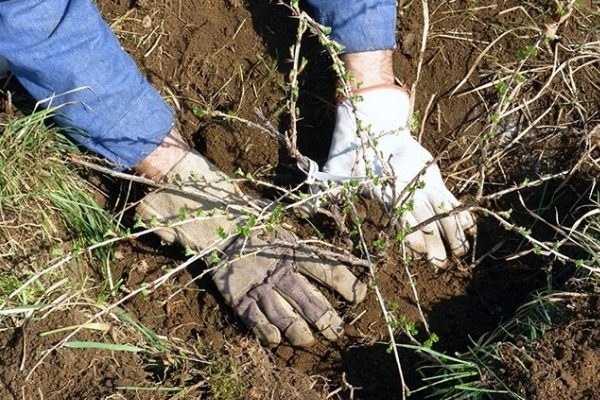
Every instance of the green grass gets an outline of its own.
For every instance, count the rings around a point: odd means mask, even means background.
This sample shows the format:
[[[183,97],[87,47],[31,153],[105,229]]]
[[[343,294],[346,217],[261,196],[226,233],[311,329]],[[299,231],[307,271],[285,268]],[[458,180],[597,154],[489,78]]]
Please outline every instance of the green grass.
[[[231,359],[221,352],[209,351],[207,357],[209,362],[207,366],[207,372],[210,377],[207,382],[210,393],[210,398],[217,400],[239,400],[244,399],[247,387],[247,383],[243,381],[239,373],[236,365],[231,363]]]
[[[512,319],[504,323],[496,329],[472,344],[467,352],[453,356],[435,351],[425,346],[403,345],[400,346],[429,356],[428,360],[420,370],[423,374],[423,385],[412,393],[425,393],[427,398],[445,400],[518,399],[525,400],[503,382],[503,378],[497,374],[500,357],[501,345],[508,343],[519,343],[520,347],[527,348],[542,338],[547,327],[557,323],[565,314],[565,309],[571,294],[558,291],[533,294],[533,299],[519,308]],[[600,201],[600,191],[590,211],[578,221],[570,235],[573,241],[587,254],[586,265],[600,268]],[[575,278],[589,281],[595,288],[600,288],[600,274],[584,269],[576,270]]]
[[[560,295],[555,293],[539,294],[531,301],[520,308],[514,317],[489,334],[470,346],[469,350],[461,354],[451,356],[425,347],[410,345],[401,346],[430,356],[430,361],[419,369],[423,376],[423,385],[412,393],[424,393],[426,398],[441,400],[462,400],[505,399],[526,400],[504,383],[502,377],[497,374],[497,366],[500,359],[500,346],[507,342],[533,343],[541,338],[543,334],[543,327],[551,324],[561,316],[564,309]]]
[[[57,128],[46,122],[53,112],[46,109],[21,118],[11,118],[4,124],[0,138],[0,259],[7,260],[3,264],[11,267],[24,266],[18,270],[41,267],[49,260],[69,251],[76,251],[102,240],[105,233],[115,228],[112,219],[95,201],[89,184],[79,176],[72,164],[67,161],[67,154],[79,151]],[[96,261],[101,261],[106,267],[111,255],[111,249],[105,246],[94,253]]]
[[[110,272],[113,247],[101,245],[90,254],[85,249],[119,233],[113,219],[95,200],[92,187],[78,172],[73,163],[69,161],[69,155],[78,152],[77,147],[56,127],[51,124],[52,111],[45,110],[15,119],[2,114],[0,124],[0,332],[9,332],[26,323],[35,324],[37,320],[53,312],[89,316],[111,307],[123,295],[121,278],[112,279]],[[165,392],[172,398],[188,398],[187,393],[201,387],[217,400],[233,400],[246,398],[247,384],[242,379],[237,360],[222,350],[204,346],[193,340],[186,341],[159,335],[150,327],[143,325],[133,311],[117,307],[104,316],[84,325],[60,325],[38,335],[42,337],[52,335],[59,341],[77,329],[94,330],[100,336],[68,339],[63,346],[84,356],[94,349],[137,354],[141,367],[161,381],[148,380],[117,388],[115,392]],[[106,333],[118,332],[118,342]],[[173,376],[180,377],[174,385],[168,380]],[[95,279],[100,271],[102,280]]]
[[[79,175],[72,163],[68,161],[68,155],[77,152],[77,147],[48,119],[52,116],[53,110],[42,110],[23,117],[2,116],[0,139],[0,310],[7,311],[29,306],[39,307],[67,293],[76,292],[75,287],[83,287],[88,285],[76,283],[88,281],[92,275],[99,276],[107,286],[112,286],[112,275],[110,271],[113,248],[109,246],[101,246],[92,253],[82,252],[86,247],[101,242],[106,232],[117,230],[111,216],[95,201],[91,185]],[[7,327],[18,325],[26,320],[0,317],[0,325]],[[57,269],[52,266],[66,254],[76,254],[75,258]],[[16,314],[30,319],[27,313]]]

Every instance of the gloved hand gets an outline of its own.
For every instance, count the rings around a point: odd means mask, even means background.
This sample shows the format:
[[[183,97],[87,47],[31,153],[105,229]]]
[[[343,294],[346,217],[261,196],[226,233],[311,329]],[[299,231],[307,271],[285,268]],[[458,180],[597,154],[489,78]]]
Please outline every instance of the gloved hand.
[[[191,151],[163,179],[164,183],[175,184],[185,189],[187,193],[177,190],[157,190],[147,195],[136,209],[138,214],[144,221],[157,220],[163,224],[176,226],[160,228],[157,233],[164,241],[177,243],[199,250],[204,250],[216,244],[224,255],[224,264],[213,273],[213,280],[226,302],[264,344],[273,345],[280,343],[282,334],[293,346],[309,346],[314,340],[309,324],[330,340],[336,340],[343,332],[343,321],[320,291],[304,277],[307,276],[328,287],[333,289],[350,302],[357,303],[363,300],[366,294],[366,285],[356,279],[347,267],[336,261],[328,260],[302,248],[297,242],[295,235],[278,226],[269,234],[258,229],[251,232],[248,236],[240,235],[224,241],[223,237],[235,233],[237,227],[244,224],[245,216],[232,206],[245,204],[240,191],[232,182],[197,152]],[[190,222],[182,221],[181,216],[191,217]]]
[[[412,195],[412,205],[403,214],[404,222],[413,226],[459,205],[459,201],[446,188],[437,165],[432,163],[433,157],[411,135],[408,128],[409,112],[409,96],[402,88],[389,86],[362,90],[354,105],[348,99],[338,106],[336,123],[329,155],[323,171],[334,176],[364,177],[368,175],[385,178],[390,184],[371,185],[372,192],[388,207],[396,207]],[[443,218],[407,235],[406,242],[412,254],[416,256],[425,256],[430,263],[438,267],[444,267],[448,261],[444,241],[455,256],[462,256],[468,251],[469,245],[465,232],[472,233],[475,228],[474,219],[468,211]],[[419,184],[413,194],[406,189],[420,173]]]

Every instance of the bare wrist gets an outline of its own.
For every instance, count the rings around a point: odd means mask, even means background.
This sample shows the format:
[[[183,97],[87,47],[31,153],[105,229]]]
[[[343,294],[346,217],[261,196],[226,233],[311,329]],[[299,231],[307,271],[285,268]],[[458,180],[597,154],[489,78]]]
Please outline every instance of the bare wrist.
[[[167,136],[163,140],[160,145],[134,168],[140,174],[156,182],[157,182],[169,172],[191,149],[187,143],[174,127]]]
[[[392,50],[379,50],[377,51],[355,53],[347,53],[342,56],[347,71],[351,73],[352,77],[350,84],[353,92],[363,88],[381,85],[394,85],[394,79]]]

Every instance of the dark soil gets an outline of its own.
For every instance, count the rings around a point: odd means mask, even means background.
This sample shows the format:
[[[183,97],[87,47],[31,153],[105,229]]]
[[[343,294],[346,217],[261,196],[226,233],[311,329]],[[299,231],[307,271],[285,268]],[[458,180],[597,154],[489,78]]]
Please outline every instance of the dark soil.
[[[572,298],[565,307],[565,312],[560,321],[552,325],[542,327],[544,334],[542,339],[533,343],[517,343],[513,345],[502,345],[500,353],[504,364],[500,369],[506,378],[506,382],[514,391],[528,399],[535,400],[555,399],[560,400],[591,400],[600,399],[598,376],[600,365],[600,299],[596,293]]]
[[[291,368],[277,366],[269,353],[253,340],[249,340],[236,334],[211,296],[199,295],[205,288],[193,285],[163,307],[159,304],[176,290],[193,282],[193,276],[187,270],[171,285],[166,285],[146,298],[138,297],[126,307],[126,312],[157,333],[169,338],[170,342],[198,350],[198,354],[176,366],[171,353],[152,352],[138,354],[120,351],[62,348],[50,354],[44,363],[36,367],[28,380],[27,375],[46,352],[66,336],[64,331],[44,336],[40,335],[56,329],[79,326],[87,321],[97,310],[82,311],[71,308],[55,311],[30,320],[20,327],[0,333],[0,400],[45,398],[51,400],[69,400],[110,398],[143,399],[165,399],[170,397],[170,393],[155,390],[185,386],[191,389],[186,396],[221,399],[244,398],[258,400],[273,396],[279,399],[324,399],[321,386],[314,388],[316,379]],[[174,262],[161,256],[149,254],[150,249],[143,245],[117,251],[121,266],[127,267],[125,286],[129,287],[159,276],[164,267],[172,266]],[[119,324],[113,324],[107,333],[84,328],[70,340],[104,343],[122,343],[135,344],[135,333],[120,330]],[[237,397],[225,397],[224,392],[238,393]],[[110,317],[95,321],[111,324]],[[205,331],[207,325],[213,329],[209,336]],[[152,267],[147,263],[146,259],[152,259]],[[194,342],[192,347],[186,345],[190,341]]]
[[[270,136],[241,124],[211,120],[199,120],[192,112],[194,107],[221,110],[255,121],[253,110],[256,106],[283,131],[289,122],[282,112],[286,99],[285,86],[288,50],[295,37],[295,23],[284,8],[265,1],[217,0],[98,0],[98,5],[127,50],[177,112],[177,123],[184,136],[221,169],[231,174],[239,168],[286,186],[301,179],[291,162]],[[224,305],[209,281],[190,282],[204,266],[200,263],[179,276],[173,284],[127,303],[126,310],[161,335],[201,343],[208,348],[219,349],[229,346],[234,358],[260,364],[246,374],[257,399],[270,387],[272,398],[318,398],[320,390],[341,388],[341,398],[378,399],[400,399],[399,378],[392,355],[387,352],[387,330],[374,294],[353,308],[330,296],[347,322],[357,320],[347,328],[346,338],[337,343],[320,342],[307,351],[283,345],[267,353],[243,338],[249,334]],[[491,104],[498,100],[493,87],[479,95],[449,96],[453,88],[461,81],[485,45],[477,41],[492,40],[509,27],[532,23],[519,9],[500,15],[500,11],[522,6],[541,24],[548,19],[551,1],[525,5],[518,1],[505,1],[489,7],[470,9],[472,1],[430,1],[430,36],[415,106],[426,122],[422,141],[434,154],[442,154],[441,166],[450,186],[468,202],[475,189],[464,178],[475,174],[477,160],[461,158],[488,124]],[[569,272],[540,257],[509,258],[527,247],[520,237],[481,217],[475,254],[476,268],[469,268],[469,261],[455,261],[450,269],[441,272],[420,264],[410,267],[418,282],[420,301],[432,331],[439,335],[438,351],[461,352],[475,339],[509,317],[532,291],[565,279]],[[558,114],[558,109],[546,119],[559,118],[564,130],[548,126],[525,138],[492,170],[488,192],[522,181],[522,177],[572,167],[580,154],[581,138],[591,120],[574,122],[579,116],[574,110]],[[310,64],[302,78],[301,119],[298,138],[301,152],[322,163],[327,154],[333,120],[335,80],[327,59],[313,38],[306,38],[303,47]],[[75,350],[61,350],[36,377],[38,386],[53,388],[60,382],[72,382],[70,398],[93,392],[96,399],[109,392],[111,387],[151,379],[133,355],[117,361],[127,378],[121,377],[112,366],[115,358],[103,360],[108,375],[91,383],[92,369],[86,369],[92,358],[73,360],[75,367],[62,369]],[[120,260],[115,262],[114,276],[122,276],[128,288],[150,281],[182,259],[181,250],[149,242],[122,246]],[[383,257],[378,282],[386,300],[395,304],[395,315],[417,323],[421,340],[426,338],[399,254],[391,247]],[[409,87],[416,77],[417,57],[407,44],[411,33],[418,44],[423,27],[421,2],[401,2],[398,25],[399,50],[395,52],[396,75]],[[576,185],[567,185],[559,202],[551,194],[558,184],[523,192],[525,206],[569,221],[576,217],[572,212],[585,196]],[[289,218],[300,237],[319,236],[347,249],[347,237],[336,231],[332,222],[322,218],[309,223]],[[491,56],[483,60],[478,71],[492,69],[493,60],[514,60],[515,51],[531,43],[532,38],[511,36],[500,42]],[[385,217],[377,206],[366,200],[361,206],[369,241],[385,228]],[[514,223],[532,223],[531,217],[516,196],[489,205],[494,209],[514,209]],[[414,388],[422,383],[414,368],[419,361],[411,351],[400,354],[409,385]],[[589,34],[574,23],[566,25],[561,44],[587,42]],[[1,358],[4,365],[20,365],[22,335],[15,331],[9,356]],[[0,372],[1,382],[19,399],[21,380],[9,378],[7,372]],[[592,102],[600,99],[599,90],[583,78],[579,88]],[[476,72],[462,90],[466,91],[494,78]],[[49,347],[51,341],[28,341],[29,355]],[[523,119],[524,124],[550,104],[535,103]],[[535,228],[543,240],[552,236],[552,231],[538,223]],[[457,30],[467,33],[468,40],[453,39],[443,35]],[[181,287],[186,287],[163,307],[159,304]],[[54,327],[49,319],[30,334]],[[317,386],[308,383],[314,375],[324,377]],[[533,79],[526,93],[534,93],[539,82]],[[576,350],[585,342],[571,337]],[[433,94],[435,98],[428,114],[423,115]],[[269,197],[257,188],[245,188]],[[553,58],[546,54],[539,63]],[[552,353],[550,340],[545,348]]]

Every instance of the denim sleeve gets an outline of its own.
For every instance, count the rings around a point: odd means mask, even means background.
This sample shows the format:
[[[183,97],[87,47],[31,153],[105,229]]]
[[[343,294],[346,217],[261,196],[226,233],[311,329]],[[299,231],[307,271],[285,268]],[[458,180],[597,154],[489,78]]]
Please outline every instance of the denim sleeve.
[[[345,52],[350,53],[368,51],[393,49],[396,45],[396,0],[306,0],[314,13],[316,19],[322,24],[332,29],[331,38],[345,47]]]
[[[119,42],[90,0],[0,0],[0,54],[7,58],[11,71],[36,100],[51,99],[45,102],[46,106],[61,106],[55,119],[60,125],[73,127],[82,132],[73,135],[74,139],[89,149],[109,159],[119,168],[132,168],[156,148],[173,126],[173,112],[158,93],[139,72],[133,60],[120,46]]]

